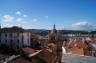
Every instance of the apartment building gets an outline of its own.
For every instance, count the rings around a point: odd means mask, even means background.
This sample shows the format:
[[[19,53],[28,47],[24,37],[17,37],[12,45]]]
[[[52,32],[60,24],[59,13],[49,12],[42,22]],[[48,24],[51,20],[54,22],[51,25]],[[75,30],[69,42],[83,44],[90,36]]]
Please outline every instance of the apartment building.
[[[16,49],[24,47],[28,47],[32,44],[30,44],[30,39],[31,33],[21,28],[17,27],[12,27],[8,28],[1,28],[0,31],[0,45],[4,44],[11,48],[15,48]]]

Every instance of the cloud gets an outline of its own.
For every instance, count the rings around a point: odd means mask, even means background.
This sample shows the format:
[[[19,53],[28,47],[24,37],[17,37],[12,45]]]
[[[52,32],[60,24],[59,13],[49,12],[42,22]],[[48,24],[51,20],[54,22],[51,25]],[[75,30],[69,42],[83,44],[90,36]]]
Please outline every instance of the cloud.
[[[17,10],[16,15],[22,15],[22,14],[19,10],[18,12]]]
[[[25,19],[23,18],[17,18],[16,21],[22,23],[27,23]]]
[[[25,13],[23,16],[24,17],[28,17]]]
[[[44,18],[48,18],[50,16],[44,16]]]
[[[2,19],[2,21],[7,22],[12,22],[14,19],[14,17],[9,15],[4,15]]]
[[[83,22],[79,22],[72,24],[72,27],[80,28],[81,27],[88,27],[92,24],[87,23],[89,22],[84,21]]]
[[[16,22],[17,20],[17,22],[21,22],[25,20],[22,18],[17,18]]]
[[[17,24],[17,26],[22,27],[22,25],[21,24]]]
[[[12,27],[14,25],[7,23],[4,25],[2,26],[4,27]]]
[[[18,11],[17,10],[16,15],[23,17],[28,17],[28,15],[24,14],[20,11]]]
[[[96,24],[92,24],[86,21],[81,21],[83,22],[79,22],[75,23],[68,27],[71,27],[69,29],[82,30],[95,30],[96,28]]]
[[[34,22],[37,22],[39,20],[35,18],[31,20]]]

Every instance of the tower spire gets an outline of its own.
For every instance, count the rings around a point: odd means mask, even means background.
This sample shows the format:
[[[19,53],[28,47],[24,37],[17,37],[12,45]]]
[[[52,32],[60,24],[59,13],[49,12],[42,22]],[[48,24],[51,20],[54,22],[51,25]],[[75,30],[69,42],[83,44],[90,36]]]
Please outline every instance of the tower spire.
[[[53,25],[53,29],[56,29],[55,24]]]
[[[57,34],[56,25],[54,23],[53,28],[51,32],[51,34]]]

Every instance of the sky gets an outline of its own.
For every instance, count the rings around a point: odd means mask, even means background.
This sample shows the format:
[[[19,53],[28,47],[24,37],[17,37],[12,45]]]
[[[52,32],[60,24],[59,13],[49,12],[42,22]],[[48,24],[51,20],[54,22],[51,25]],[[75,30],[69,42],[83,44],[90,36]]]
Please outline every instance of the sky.
[[[51,29],[54,23],[56,25],[57,29],[63,29],[82,30],[96,29],[96,0],[0,0],[0,23],[2,27],[6,27],[17,26],[22,27],[27,29],[31,28],[29,29]]]

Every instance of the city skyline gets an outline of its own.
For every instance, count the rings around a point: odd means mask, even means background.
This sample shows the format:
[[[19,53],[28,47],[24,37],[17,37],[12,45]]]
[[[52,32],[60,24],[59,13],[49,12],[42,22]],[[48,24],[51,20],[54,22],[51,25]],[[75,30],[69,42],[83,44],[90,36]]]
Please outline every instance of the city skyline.
[[[70,29],[75,30],[73,29],[78,30],[76,29],[83,30],[96,29],[96,1],[94,0],[0,0],[0,23],[2,26],[3,27],[17,26],[22,27],[28,29],[28,28],[35,29],[51,29],[53,24],[56,24],[58,30],[59,29]]]

